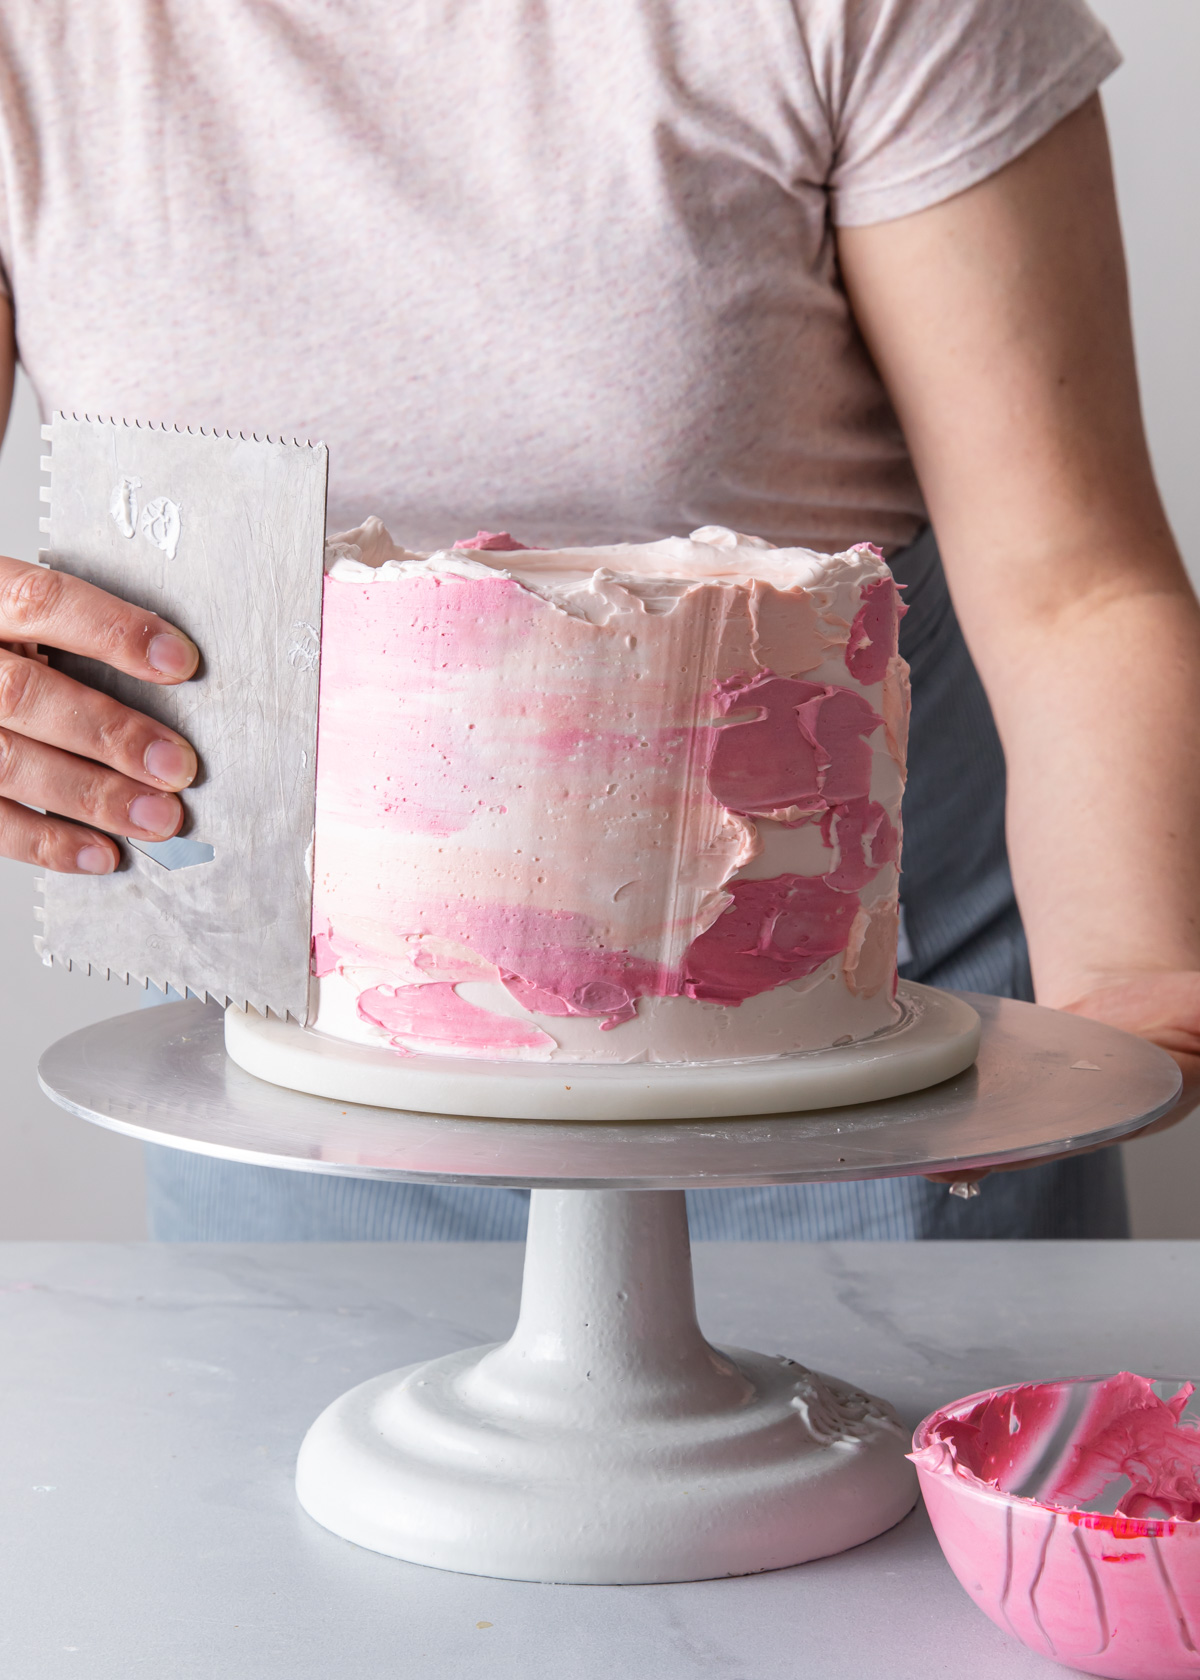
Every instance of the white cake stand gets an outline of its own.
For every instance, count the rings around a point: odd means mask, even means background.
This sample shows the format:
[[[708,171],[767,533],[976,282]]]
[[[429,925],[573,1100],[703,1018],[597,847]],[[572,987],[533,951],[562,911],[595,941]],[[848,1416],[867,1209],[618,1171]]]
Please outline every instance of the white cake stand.
[[[149,1141],[236,1160],[316,1172],[398,1180],[530,1186],[533,1191],[520,1318],[512,1339],[373,1378],[334,1402],[312,1426],[301,1449],[296,1482],[304,1509],[333,1532],[382,1553],[458,1571],[523,1579],[600,1583],[687,1580],[779,1568],[869,1540],[899,1520],[917,1499],[904,1430],[888,1405],[782,1357],[708,1345],[695,1318],[684,1189],[877,1177],[971,1168],[1112,1141],[1167,1111],[1180,1088],[1175,1064],[1154,1046],[1093,1022],[1024,1004],[972,995],[984,1027],[977,1066],[924,1092],[833,1110],[737,1119],[630,1123],[479,1120],[357,1106],[287,1091],[249,1075],[225,1056],[221,1011],[189,1002],[126,1015],[76,1033],[48,1050],[39,1069],[43,1090],[74,1114]]]

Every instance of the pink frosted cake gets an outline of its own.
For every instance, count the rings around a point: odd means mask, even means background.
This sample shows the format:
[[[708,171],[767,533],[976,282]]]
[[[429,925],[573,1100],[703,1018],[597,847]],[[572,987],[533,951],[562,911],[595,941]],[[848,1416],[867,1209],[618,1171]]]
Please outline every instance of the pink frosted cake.
[[[488,534],[428,556],[405,552],[375,520],[331,543],[325,592],[314,881],[315,1031],[404,1053],[571,1063],[722,1062],[859,1041],[894,1023],[899,827],[908,707],[906,668],[897,655],[898,592],[879,550],[864,544],[836,557],[777,547],[717,527],[645,546],[536,551]]]

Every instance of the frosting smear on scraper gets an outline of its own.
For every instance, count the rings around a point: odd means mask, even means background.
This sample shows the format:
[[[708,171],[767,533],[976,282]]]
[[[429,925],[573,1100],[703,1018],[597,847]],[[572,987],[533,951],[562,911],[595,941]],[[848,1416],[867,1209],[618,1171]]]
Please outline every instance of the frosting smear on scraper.
[[[314,971],[321,985],[316,1029],[407,1052],[561,1061],[716,1061],[768,1055],[869,1036],[894,1021],[896,907],[908,689],[896,648],[899,596],[880,552],[866,545],[829,557],[712,527],[652,544],[535,551],[487,530],[427,556],[400,548],[376,519],[328,546],[323,633],[314,906]]]

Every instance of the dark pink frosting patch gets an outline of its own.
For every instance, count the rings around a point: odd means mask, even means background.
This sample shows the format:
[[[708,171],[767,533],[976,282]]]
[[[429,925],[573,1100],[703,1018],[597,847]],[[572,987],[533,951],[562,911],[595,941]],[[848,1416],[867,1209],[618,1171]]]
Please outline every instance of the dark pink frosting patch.
[[[734,901],[690,946],[683,961],[683,992],[691,998],[734,1004],[814,972],[827,960],[845,950],[858,905],[858,898],[835,890],[823,878],[786,874],[767,880],[735,880],[727,887]]]
[[[723,714],[730,716],[753,709],[755,716],[717,728],[708,774],[709,787],[715,798],[732,811],[753,815],[788,808],[817,812],[833,804],[868,797],[871,774],[871,751],[866,739],[884,720],[853,690],[778,677],[766,671],[748,683],[740,679],[722,686],[717,698]]]
[[[528,546],[516,541],[508,532],[494,533],[480,530],[474,538],[461,540],[454,543],[453,547],[457,550],[500,552],[512,552],[529,551]]]
[[[851,675],[862,684],[873,684],[882,681],[887,669],[889,659],[897,652],[899,619],[907,610],[900,601],[897,586],[890,576],[867,586],[862,593],[862,604],[853,621],[845,652],[845,663]]]

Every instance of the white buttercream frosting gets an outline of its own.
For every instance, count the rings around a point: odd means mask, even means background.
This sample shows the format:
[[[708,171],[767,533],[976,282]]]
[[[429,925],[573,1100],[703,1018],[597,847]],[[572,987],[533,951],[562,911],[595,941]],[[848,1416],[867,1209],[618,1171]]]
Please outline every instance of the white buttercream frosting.
[[[575,616],[602,623],[618,606],[617,591],[638,598],[647,611],[670,612],[681,597],[712,582],[744,586],[753,580],[781,590],[856,588],[891,574],[877,549],[864,545],[834,556],[807,549],[775,547],[764,540],[718,527],[703,527],[686,538],[668,538],[655,543],[552,550],[470,550],[452,548],[419,555],[395,544],[381,522],[372,518],[356,530],[330,539],[326,551],[327,574],[337,581],[400,581],[420,575],[509,578]],[[608,613],[597,611],[596,601],[603,601]]]

